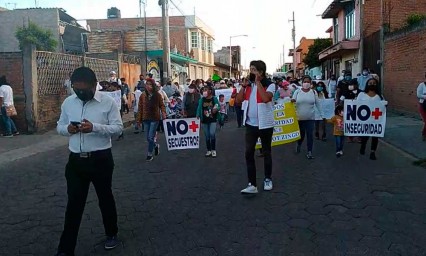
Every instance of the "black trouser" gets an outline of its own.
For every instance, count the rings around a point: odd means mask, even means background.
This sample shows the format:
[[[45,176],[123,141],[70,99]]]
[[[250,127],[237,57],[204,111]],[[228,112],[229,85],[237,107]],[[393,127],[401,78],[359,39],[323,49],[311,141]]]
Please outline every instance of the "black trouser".
[[[164,127],[163,120],[160,120],[157,128],[157,132],[164,132]]]
[[[320,127],[322,130],[322,134],[321,139],[325,139],[326,137],[326,120],[315,120],[315,136],[317,139],[320,138]]]
[[[243,120],[243,112],[245,111],[243,111],[241,106],[235,106],[236,115],[237,117],[237,121],[238,127],[241,127]]]
[[[79,229],[90,185],[92,181],[98,197],[99,205],[102,215],[105,232],[107,236],[114,236],[118,233],[116,207],[114,197],[112,193],[112,177],[114,165],[111,149],[101,151],[93,152],[91,156],[87,158],[82,158],[79,154],[71,153],[66,167],[65,174],[67,182],[67,187],[68,201],[65,216],[65,222],[63,231],[58,248],[58,252],[63,252],[73,256],[75,248]]]
[[[378,147],[378,137],[372,137],[371,147],[371,151],[376,151]],[[366,148],[366,145],[370,137],[361,137],[361,148],[364,152]]]
[[[259,137],[260,137],[262,145],[262,151],[264,158],[264,166],[265,178],[271,178],[272,172],[272,163],[271,146],[272,140],[273,128],[263,129],[261,130],[257,127],[251,126],[246,124],[246,128],[245,141],[246,142],[245,155],[247,168],[248,180],[253,186],[257,186],[256,179],[256,168],[254,154],[255,156],[255,146],[257,142]]]

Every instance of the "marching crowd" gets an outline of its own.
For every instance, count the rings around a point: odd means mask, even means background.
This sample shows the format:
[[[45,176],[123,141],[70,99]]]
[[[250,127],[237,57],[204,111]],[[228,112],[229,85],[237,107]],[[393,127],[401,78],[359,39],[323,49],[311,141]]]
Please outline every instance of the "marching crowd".
[[[352,78],[351,72],[344,72],[337,80],[334,75],[327,81],[317,81],[306,75],[300,79],[276,77],[269,79],[266,74],[266,65],[262,60],[250,62],[250,76],[235,80],[187,80],[184,85],[168,82],[163,85],[149,77],[141,76],[132,93],[125,79],[119,79],[113,70],[110,74],[110,78],[105,81],[98,82],[95,73],[87,67],[81,67],[72,72],[64,86],[69,95],[62,104],[60,118],[57,124],[57,133],[69,137],[69,158],[65,170],[68,198],[63,232],[60,239],[57,255],[73,255],[79,228],[90,185],[93,182],[98,198],[107,237],[104,245],[105,249],[112,249],[119,245],[116,207],[111,187],[114,164],[111,148],[111,137],[116,136],[123,136],[122,114],[130,112],[129,104],[133,106],[133,113],[135,118],[134,133],[146,132],[148,144],[146,161],[152,161],[154,157],[160,153],[158,132],[165,131],[161,121],[168,118],[199,118],[206,141],[206,157],[217,157],[216,144],[216,131],[224,126],[228,118],[228,111],[235,111],[237,128],[245,128],[245,155],[248,185],[240,192],[244,194],[258,194],[255,159],[256,145],[260,137],[262,147],[260,154],[263,158],[264,173],[263,188],[267,192],[273,189],[272,176],[272,156],[271,151],[274,128],[273,105],[283,103],[294,104],[301,136],[296,145],[296,152],[300,154],[303,142],[307,141],[306,159],[314,159],[313,149],[314,139],[327,141],[327,122],[334,124],[332,132],[336,145],[336,157],[343,157],[344,135],[344,100],[376,101],[386,105],[380,90],[378,77],[366,70],[356,78]],[[19,134],[10,116],[16,115],[13,111],[13,92],[5,77],[0,77],[0,103],[3,123],[6,128],[5,138]],[[334,116],[327,121],[324,117],[319,103],[320,99],[333,99],[335,106]],[[420,84],[417,91],[420,112],[426,122],[426,82]],[[348,142],[360,142],[360,154],[365,155],[369,137],[350,138]],[[112,92],[120,91],[122,106],[118,108],[115,99],[100,91]],[[372,137],[370,159],[375,161],[378,142],[378,137]],[[215,90],[233,89],[229,101],[225,101],[224,95],[216,95]],[[426,139],[426,127],[423,131],[423,138]]]

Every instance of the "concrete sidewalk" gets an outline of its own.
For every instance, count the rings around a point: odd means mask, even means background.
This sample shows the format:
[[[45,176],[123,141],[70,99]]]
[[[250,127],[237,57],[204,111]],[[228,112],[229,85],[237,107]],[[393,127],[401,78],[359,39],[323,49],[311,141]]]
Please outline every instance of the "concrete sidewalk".
[[[12,138],[8,138],[0,137],[0,164],[14,161],[48,151],[58,148],[66,146],[68,143],[68,138],[57,134],[56,129],[42,134],[22,135],[16,136]],[[123,116],[123,122],[125,128],[131,125],[134,119],[133,112],[128,112],[130,113]]]
[[[387,119],[385,136],[382,140],[418,159],[422,159],[426,158],[426,142],[422,141],[421,133],[423,126],[423,122],[419,119],[411,117],[400,115],[391,112],[387,112]]]

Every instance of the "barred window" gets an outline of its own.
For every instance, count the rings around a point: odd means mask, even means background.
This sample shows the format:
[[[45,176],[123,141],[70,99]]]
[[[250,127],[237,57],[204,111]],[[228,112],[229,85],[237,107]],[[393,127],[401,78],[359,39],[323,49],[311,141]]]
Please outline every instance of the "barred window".
[[[192,48],[199,48],[199,33],[197,32],[191,32],[191,44]]]

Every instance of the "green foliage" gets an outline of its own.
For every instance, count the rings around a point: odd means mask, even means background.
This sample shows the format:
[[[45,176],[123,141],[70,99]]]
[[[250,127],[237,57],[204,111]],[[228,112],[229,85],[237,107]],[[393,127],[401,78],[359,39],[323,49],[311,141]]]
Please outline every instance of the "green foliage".
[[[426,14],[422,14],[414,13],[408,16],[406,20],[407,26],[413,26],[421,23],[422,21],[426,21]]]
[[[308,52],[303,60],[303,61],[307,66],[311,68],[316,67],[321,65],[321,63],[319,59],[319,53],[332,45],[332,40],[328,38],[326,39],[319,38],[314,40],[314,44],[310,46],[309,45]]]
[[[19,48],[23,51],[24,46],[30,44],[35,45],[37,50],[42,51],[55,51],[58,42],[53,38],[53,33],[49,30],[45,30],[34,23],[30,22],[27,27],[22,27],[17,29],[15,35],[19,42]]]

